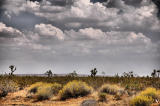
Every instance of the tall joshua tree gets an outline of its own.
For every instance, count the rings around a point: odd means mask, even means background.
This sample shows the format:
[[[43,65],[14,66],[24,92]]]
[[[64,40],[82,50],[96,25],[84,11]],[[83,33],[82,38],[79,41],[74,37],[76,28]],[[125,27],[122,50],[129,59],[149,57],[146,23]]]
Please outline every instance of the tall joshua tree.
[[[96,68],[95,68],[89,72],[91,72],[91,77],[95,77],[97,73],[98,72]]]
[[[16,67],[14,65],[10,65],[9,67],[11,71],[9,74],[10,75],[14,75],[12,74],[16,71]]]

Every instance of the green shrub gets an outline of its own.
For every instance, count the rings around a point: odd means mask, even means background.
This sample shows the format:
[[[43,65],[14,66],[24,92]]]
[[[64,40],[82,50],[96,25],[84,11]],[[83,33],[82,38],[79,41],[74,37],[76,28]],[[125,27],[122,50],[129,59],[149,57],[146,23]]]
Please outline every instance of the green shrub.
[[[29,92],[32,93],[36,93],[37,92],[39,87],[44,85],[46,83],[40,82],[36,82],[38,83],[32,84],[29,88]]]
[[[51,98],[52,96],[58,94],[59,90],[62,88],[61,84],[56,83],[52,84],[53,83],[47,83],[40,82],[36,83],[32,85],[31,86],[29,89],[28,93],[31,94],[27,96],[30,97],[34,97],[38,100],[43,100]]]
[[[59,95],[61,100],[64,100],[70,98],[75,98],[81,96],[85,96],[91,93],[92,90],[93,89],[84,82],[80,81],[73,80],[75,81],[72,81],[68,83],[64,86],[62,90],[60,90]]]
[[[148,106],[156,101],[159,101],[160,97],[160,92],[158,91],[154,88],[148,88],[143,91],[139,93],[139,95],[134,98],[130,101],[130,104],[133,106]]]
[[[130,105],[133,106],[149,106],[153,103],[153,99],[150,97],[145,96],[141,95],[140,95],[138,96],[137,96],[130,101]]]
[[[62,85],[57,83],[55,83],[51,86],[52,92],[54,95],[57,95],[62,88]]]
[[[160,98],[160,93],[154,88],[148,88],[146,89],[139,94],[141,95],[145,95],[143,96],[151,97],[155,102],[155,100],[159,100]]]
[[[45,84],[42,86],[38,87],[38,89],[35,95],[38,101],[39,100],[43,100],[51,98],[53,94],[52,88],[52,84]]]
[[[124,93],[124,89],[116,85],[104,84],[106,85],[104,85],[100,88],[100,92],[103,93],[111,94],[112,95],[117,95],[115,94],[122,95]]]
[[[125,89],[129,90],[133,90],[138,91],[143,90],[144,86],[143,84],[139,83],[130,83],[125,85]]]

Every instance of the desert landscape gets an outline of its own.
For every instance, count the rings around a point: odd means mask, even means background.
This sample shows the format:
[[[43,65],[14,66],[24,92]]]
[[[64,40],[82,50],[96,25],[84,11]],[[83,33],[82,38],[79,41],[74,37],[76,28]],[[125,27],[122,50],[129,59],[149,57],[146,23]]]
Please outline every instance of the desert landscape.
[[[43,76],[20,76],[12,74],[8,75],[0,75],[0,105],[6,105],[13,106],[11,105],[24,106],[45,106],[100,106],[150,106],[148,105],[155,106],[160,106],[160,85],[159,70],[153,70],[150,77],[148,76],[144,77],[140,77],[136,76],[133,72],[123,73],[122,76],[118,76],[118,75],[110,77],[108,76],[96,76],[98,71],[95,67],[94,69],[90,71],[91,75],[85,76],[79,76],[75,71],[71,73],[61,76],[53,75],[51,70],[47,71]]]
[[[0,0],[0,106],[160,106],[160,0]]]

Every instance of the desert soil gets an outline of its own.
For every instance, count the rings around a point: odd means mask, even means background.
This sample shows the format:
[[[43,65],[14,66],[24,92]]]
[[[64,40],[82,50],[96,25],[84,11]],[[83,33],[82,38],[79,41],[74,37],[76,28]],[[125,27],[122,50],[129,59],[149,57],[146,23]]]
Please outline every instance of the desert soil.
[[[6,97],[1,99],[0,102],[0,106],[14,106],[12,105],[17,106],[15,105],[22,106],[80,106],[83,101],[86,100],[98,100],[97,94],[98,96],[97,92],[96,92],[91,95],[89,95],[85,97],[81,97],[73,99],[68,99],[65,101],[59,101],[56,97],[49,100],[39,101],[38,102],[33,99],[28,98],[26,97],[27,93],[27,87],[26,89],[18,91],[13,93],[9,93]],[[125,96],[122,100],[114,100],[112,96],[107,96],[107,102],[98,102],[98,106],[128,106],[130,97]]]

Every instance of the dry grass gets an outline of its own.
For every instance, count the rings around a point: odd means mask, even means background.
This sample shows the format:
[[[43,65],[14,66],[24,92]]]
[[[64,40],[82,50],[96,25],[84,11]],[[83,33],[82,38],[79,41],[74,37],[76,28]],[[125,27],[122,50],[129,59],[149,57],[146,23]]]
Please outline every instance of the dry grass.
[[[114,84],[115,85],[109,84],[105,84],[101,86],[103,87],[100,88],[100,93],[105,93],[113,95],[119,94],[123,94],[124,93],[124,89],[123,88],[119,86]]]
[[[0,98],[3,97],[8,96],[6,95],[10,92],[14,92],[18,90],[19,88],[18,84],[17,83],[13,81],[8,79],[8,80],[3,81],[5,82],[0,82]]]

